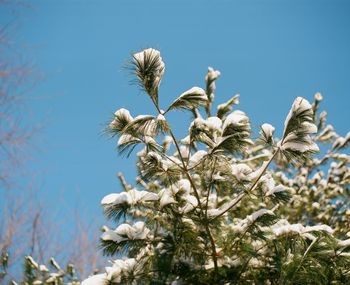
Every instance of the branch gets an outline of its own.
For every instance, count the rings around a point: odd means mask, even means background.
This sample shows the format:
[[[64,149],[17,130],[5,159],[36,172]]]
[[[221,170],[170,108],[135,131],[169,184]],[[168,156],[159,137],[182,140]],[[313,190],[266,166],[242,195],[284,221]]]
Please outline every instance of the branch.
[[[124,176],[120,171],[117,175],[119,180],[120,180],[120,182],[122,186],[126,192],[130,190],[131,186],[127,184],[127,183]]]
[[[231,205],[227,206],[225,210],[223,211],[218,215],[212,218],[210,221],[212,221],[219,217],[223,215],[238,204],[245,195],[253,191],[255,187],[263,175],[264,175],[272,161],[273,161],[280,149],[278,148],[274,153],[266,165],[257,178],[248,191],[246,191],[240,194],[235,200],[231,201]]]
[[[211,233],[209,226],[209,220],[204,213],[203,207],[200,200],[199,194],[193,181],[191,176],[190,175],[183,157],[182,156],[180,148],[177,141],[171,128],[169,126],[169,130],[170,136],[171,136],[178,153],[182,164],[182,169],[184,172],[190,183],[192,188],[193,188],[195,196],[197,200],[201,215],[200,214],[203,223],[205,227],[205,230],[209,238],[211,245],[212,253],[212,257],[214,265],[215,271],[217,274],[218,269],[216,248],[214,239]],[[160,109],[156,101],[152,98],[152,102],[153,102],[159,114],[163,114]]]

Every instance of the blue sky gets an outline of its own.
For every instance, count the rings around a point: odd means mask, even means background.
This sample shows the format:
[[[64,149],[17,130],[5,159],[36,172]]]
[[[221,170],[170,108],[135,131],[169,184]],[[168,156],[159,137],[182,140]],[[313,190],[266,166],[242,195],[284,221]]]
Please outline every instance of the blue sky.
[[[329,113],[328,122],[333,124],[338,132],[344,136],[349,129],[350,83],[350,1],[330,0],[276,0],[188,1],[140,0],[98,1],[38,0],[30,1],[31,7],[22,10],[16,41],[26,44],[24,51],[26,56],[34,60],[39,70],[45,77],[29,95],[29,119],[44,126],[35,143],[37,149],[27,167],[33,171],[43,200],[69,217],[77,206],[84,210],[86,219],[101,217],[100,200],[106,194],[121,190],[115,175],[121,170],[132,184],[135,173],[134,159],[119,157],[115,150],[116,142],[101,135],[102,129],[115,110],[124,107],[129,109],[133,115],[153,113],[153,109],[147,97],[135,86],[130,85],[131,75],[123,67],[132,53],[149,46],[160,49],[166,65],[166,72],[161,86],[160,99],[163,109],[182,92],[194,86],[204,86],[204,78],[208,65],[221,71],[222,75],[217,83],[216,103],[220,103],[237,93],[241,93],[241,108],[249,115],[255,128],[266,121],[273,124],[280,134],[283,128],[283,122],[295,97],[302,96],[311,100],[314,94],[319,91],[325,96],[323,106]],[[182,136],[190,119],[182,112],[169,117],[178,136]]]

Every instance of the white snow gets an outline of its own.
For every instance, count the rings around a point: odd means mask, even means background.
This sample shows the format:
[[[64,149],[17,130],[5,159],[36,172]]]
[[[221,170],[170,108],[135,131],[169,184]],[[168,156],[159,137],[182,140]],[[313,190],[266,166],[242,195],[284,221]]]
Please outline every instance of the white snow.
[[[231,165],[231,169],[232,173],[239,182],[246,181],[250,181],[250,179],[249,174],[252,173],[252,169],[246,164],[245,164],[239,163],[241,164],[235,164]]]
[[[333,229],[326,225],[307,226],[305,227],[301,224],[290,224],[285,220],[281,220],[276,224],[271,227],[272,232],[277,236],[288,234],[300,234],[305,235],[303,234],[308,233],[314,231],[324,231],[331,234],[335,231]]]
[[[111,282],[116,283],[120,283],[123,276],[126,276],[131,273],[138,274],[141,268],[142,268],[143,262],[134,258],[126,258],[124,259],[117,259],[112,262],[112,266],[105,267],[105,273],[94,275],[83,281],[80,285],[105,285]]]
[[[180,190],[181,190],[188,194],[189,192],[190,194],[191,189],[191,185],[188,179],[183,179],[179,180],[176,184],[178,185],[176,185],[179,191]]]
[[[146,191],[140,191],[134,188],[126,193],[131,197],[132,203],[133,204],[135,204],[141,201],[144,202],[154,201],[158,200],[158,195],[155,193],[150,192]]]
[[[120,282],[121,280],[121,275],[126,273],[133,272],[137,264],[137,262],[135,258],[129,258],[124,260],[120,259],[114,260],[111,267],[107,267],[105,268],[107,275],[107,279],[112,281],[115,282]]]
[[[206,119],[206,123],[209,128],[213,130],[221,131],[222,121],[218,117],[214,116],[210,117]]]
[[[310,145],[306,144],[303,142],[284,142],[281,148],[283,150],[291,149],[290,150],[298,151],[302,153],[309,151],[313,151],[315,152],[319,151],[319,150],[318,146],[314,143],[313,143]]]
[[[275,129],[271,124],[265,123],[261,126],[261,128],[263,132],[265,137],[268,138],[272,137],[275,130]]]
[[[157,120],[160,121],[166,121],[166,120],[163,114],[159,114],[157,117]]]
[[[146,227],[144,222],[140,221],[137,221],[133,226],[133,228],[131,232],[128,236],[130,239],[146,239],[146,238],[150,232],[150,230]]]
[[[180,212],[185,214],[191,211],[196,207],[197,207],[198,203],[198,202],[195,196],[191,195],[188,195],[184,197],[186,201],[186,205],[179,209]]]
[[[177,203],[173,196],[173,194],[170,189],[166,188],[162,190],[158,193],[158,194],[160,201],[160,207],[162,208],[167,205],[170,204]]]
[[[202,158],[206,155],[207,155],[207,152],[203,150],[200,150],[198,151],[191,156],[189,160],[189,166],[192,167],[198,164]]]
[[[140,191],[135,188],[127,192],[115,193],[110,194],[106,196],[102,199],[101,203],[103,206],[107,206],[123,204],[134,205],[140,202],[147,202],[154,201],[158,200],[158,195],[154,193],[146,191]]]
[[[317,202],[313,202],[312,205],[313,208],[318,209],[320,208],[320,204]]]
[[[231,124],[236,125],[240,125],[249,123],[249,119],[244,112],[243,112],[239,110],[236,110],[227,116],[223,125],[223,129],[224,129],[229,125]]]
[[[229,208],[233,207],[239,204],[239,202],[245,194],[246,193],[242,193],[230,201],[221,206],[220,208],[216,209],[211,209],[207,211],[207,213],[209,218],[213,218],[220,215],[228,210]]]
[[[216,70],[215,71],[212,67],[208,67],[208,72],[205,79],[207,82],[208,80],[211,81],[215,80],[221,75],[220,71]]]
[[[196,225],[192,219],[183,217],[181,218],[183,222],[183,223],[187,224],[189,226],[194,230],[196,230]]]
[[[156,144],[156,142],[153,137],[149,136],[144,136],[144,142],[147,144]]]
[[[114,231],[109,229],[105,232],[102,234],[101,239],[106,241],[111,240],[118,243],[125,240],[135,240],[135,239],[139,240],[146,239],[150,231],[145,225],[145,223],[141,221],[139,221],[132,225],[132,226],[128,224],[122,224],[117,227]]]
[[[305,233],[301,234],[304,235],[302,236],[312,241],[316,240],[316,236],[313,235],[309,233]]]
[[[317,132],[317,128],[315,124],[305,121],[300,124],[299,129],[294,130],[286,135],[286,130],[290,120],[292,117],[297,116],[303,112],[307,115],[310,121],[313,111],[311,104],[304,98],[298,97],[294,102],[292,107],[285,121],[284,134],[285,137],[282,146],[279,142],[279,147],[283,150],[288,150],[298,151],[302,153],[310,151],[315,152],[319,151],[317,144],[311,139],[310,135]],[[304,134],[303,138],[298,138],[297,133],[299,132],[305,133]]]
[[[113,193],[106,196],[102,199],[101,204],[104,205],[111,205],[111,204],[115,205],[122,204],[126,203],[130,205],[132,202],[131,198],[126,191],[121,193]]]
[[[305,99],[301,97],[297,97],[293,103],[293,104],[286,118],[284,126],[285,126],[284,130],[284,134],[289,121],[294,114],[297,115],[307,110],[312,110],[312,107],[310,103]]]
[[[137,157],[143,158],[143,157],[147,155],[148,151],[147,153],[147,147],[142,148],[139,152],[136,153]]]
[[[312,105],[309,102],[309,101],[304,98],[300,97],[297,97],[294,102],[292,107],[293,111],[297,113],[298,114],[305,111],[305,110],[312,109]]]
[[[167,205],[171,204],[175,204],[179,203],[175,200],[175,194],[180,193],[181,193],[181,199],[187,203],[184,206],[179,208],[180,213],[187,213],[195,208],[198,204],[198,202],[195,196],[191,195],[190,194],[191,190],[191,186],[189,181],[186,179],[180,179],[171,189],[167,188],[162,189],[158,194],[160,201],[160,207],[162,208]]]
[[[122,145],[128,143],[132,141],[138,140],[138,139],[128,134],[125,134],[121,135],[117,143],[118,145]]]
[[[268,209],[259,209],[259,210],[251,214],[252,215],[247,216],[246,220],[250,222],[251,223],[255,222],[257,219],[266,214],[273,215],[275,214],[270,210]]]
[[[271,156],[271,152],[269,151],[263,151],[265,152],[257,155],[251,156],[247,158],[241,160],[242,164],[243,163],[251,162],[257,160],[264,161],[268,160]],[[249,150],[248,151],[249,153]]]
[[[289,149],[301,152],[312,151],[316,152],[320,150],[319,149],[316,143],[314,143],[309,135],[305,135],[301,141],[294,132],[290,132],[285,138],[283,144],[279,147],[283,150],[285,150]]]
[[[314,184],[318,184],[321,180],[324,175],[323,171],[319,171],[315,173],[310,180],[310,182]]]
[[[182,165],[181,160],[174,156],[169,156],[169,159],[164,159],[160,162],[162,162],[162,167],[165,169],[167,169],[176,165],[178,166]]]
[[[250,180],[254,180],[258,178],[261,175],[265,168],[268,163],[268,161],[264,161],[258,169],[250,173],[248,176]]]
[[[301,126],[303,129],[304,130],[309,134],[317,133],[317,129],[318,130],[316,125],[312,123],[308,122],[303,122],[301,125]]]
[[[108,280],[107,277],[106,273],[101,273],[103,274],[97,274],[90,277],[84,280],[81,284],[82,285],[106,285]]]
[[[350,132],[348,132],[345,137],[346,142],[348,142],[350,139]]]
[[[234,104],[237,105],[241,102],[239,102],[239,96],[241,95],[237,94],[235,96],[230,99],[230,100],[225,103],[219,104],[217,107],[218,112],[219,110],[226,109],[230,110],[233,108],[230,106]]]
[[[273,233],[277,236],[278,236],[291,233],[299,234],[302,233],[304,228],[303,225],[299,224],[289,224],[287,225],[277,226],[273,226],[272,229]]]
[[[29,262],[34,268],[38,269],[39,267],[38,263],[30,256],[26,256],[26,258]]]
[[[273,191],[276,185],[275,186],[275,181],[268,172],[267,174],[263,175],[260,180],[261,187],[266,196],[268,194],[266,193]]]
[[[333,149],[337,148],[341,148],[344,144],[345,146],[346,139],[344,137],[340,137],[338,138],[337,138],[334,142],[332,146]]]
[[[268,190],[265,194],[267,196],[274,195],[276,193],[286,191],[288,188],[281,184],[277,185],[279,186],[273,187],[273,188]]]
[[[334,131],[334,127],[331,125],[327,125],[318,136],[318,140],[319,139],[323,141],[327,141],[333,138],[337,137],[337,135]]]
[[[101,236],[101,239],[106,241],[110,240],[119,243],[121,241],[125,240],[125,238],[121,237],[112,230],[108,228],[105,225],[104,230],[105,230]]]
[[[183,144],[188,145],[190,144],[190,136],[188,135],[184,138],[180,140],[182,141],[179,141]]]
[[[116,228],[114,232],[118,235],[123,236],[127,236],[129,232],[133,231],[132,230],[132,226],[131,226],[128,224],[122,224],[120,225]]]
[[[259,218],[265,214],[274,215],[274,214],[271,210],[267,209],[260,209],[258,210],[250,215],[249,215],[238,223],[230,226],[236,232],[242,233],[243,232]]]
[[[322,231],[326,232],[330,234],[331,234],[335,231],[332,228],[327,225],[317,225],[313,226],[307,226],[304,228],[304,232],[317,231]]]
[[[110,128],[114,128],[117,123],[117,119],[121,117],[127,118],[125,119],[129,122],[130,122],[134,119],[133,118],[130,114],[130,112],[126,109],[122,108],[118,110],[114,113],[114,115],[115,117],[109,125]]]
[[[58,270],[62,270],[61,269],[59,265],[54,258],[50,258],[50,261],[53,266]]]
[[[203,100],[207,100],[207,96],[205,91],[202,88],[198,87],[192,87],[192,88],[182,93],[179,97],[180,98],[181,98],[188,95],[192,94],[196,94],[200,95],[203,99]]]
[[[170,159],[163,159],[162,162],[162,167],[165,171],[169,169],[169,168],[174,166],[177,165],[177,166],[181,165],[181,161],[176,157],[174,156],[170,156]]]
[[[189,130],[189,131],[194,127],[200,128],[204,128],[206,127],[206,123],[204,119],[202,118],[197,118],[193,120],[190,125]]]
[[[322,101],[323,99],[323,95],[322,97],[321,93],[318,92],[314,95],[314,99],[317,101]]]
[[[139,64],[144,65],[145,61],[145,58],[150,58],[150,57],[154,58],[158,57],[160,68],[157,72],[161,72],[162,67],[164,69],[165,64],[164,63],[162,60],[162,58],[160,55],[160,51],[157,50],[152,48],[149,48],[134,54],[133,53],[134,61],[137,61]]]
[[[181,147],[180,145],[180,153],[182,158],[187,158],[189,154],[189,147],[187,146],[182,145]],[[179,156],[179,152],[177,150],[174,154],[174,156]]]
[[[49,272],[48,268],[44,265],[43,264],[39,266],[39,270],[42,272]]]
[[[143,121],[145,122],[145,124],[140,126],[142,126],[142,131],[143,131],[145,135],[153,135],[155,128],[156,130],[157,124],[156,119],[154,116],[150,115],[137,115],[132,121],[132,123],[136,125],[136,126],[141,124],[139,123]],[[161,116],[163,115],[158,115]]]
[[[130,113],[129,110],[122,108],[118,110],[114,113],[115,117],[126,117],[128,121],[132,121],[133,119],[133,118]]]
[[[346,239],[348,240],[340,240],[338,243],[339,246],[341,247],[345,247],[350,246],[350,239]]]
[[[149,117],[153,117],[150,115],[140,115],[136,116],[133,120],[135,121],[142,120]]]

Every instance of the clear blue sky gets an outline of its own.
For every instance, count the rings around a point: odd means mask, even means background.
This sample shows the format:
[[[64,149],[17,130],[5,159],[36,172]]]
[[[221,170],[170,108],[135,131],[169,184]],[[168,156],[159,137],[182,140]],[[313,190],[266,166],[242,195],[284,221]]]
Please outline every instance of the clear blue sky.
[[[160,101],[164,107],[182,92],[194,86],[203,86],[207,67],[212,66],[223,73],[217,84],[217,102],[223,102],[236,93],[241,93],[241,108],[249,115],[255,128],[265,122],[272,123],[281,133],[285,117],[295,97],[302,96],[311,100],[315,92],[321,92],[325,98],[323,106],[329,113],[328,122],[333,124],[342,136],[349,130],[350,80],[350,1],[330,0],[285,0],[255,1],[251,0],[213,1],[132,1],[88,1],[48,0],[44,1],[30,1],[31,7],[22,11],[21,24],[17,34],[17,41],[28,44],[26,50],[46,78],[33,91],[29,103],[31,111],[30,120],[42,123],[45,127],[37,141],[38,149],[28,166],[38,174],[36,178],[44,199],[49,200],[48,204],[70,214],[77,205],[85,209],[87,219],[101,215],[100,200],[104,195],[120,189],[116,176],[117,171],[122,171],[131,183],[135,173],[133,159],[119,157],[115,151],[115,141],[101,136],[101,130],[114,111],[122,107],[130,109],[133,115],[152,113],[153,109],[147,97],[135,86],[130,86],[131,77],[123,66],[130,57],[130,53],[146,47],[155,47],[161,50],[166,66],[166,72],[161,86]],[[189,120],[183,113],[179,113],[177,118],[171,117],[176,132],[183,135]]]

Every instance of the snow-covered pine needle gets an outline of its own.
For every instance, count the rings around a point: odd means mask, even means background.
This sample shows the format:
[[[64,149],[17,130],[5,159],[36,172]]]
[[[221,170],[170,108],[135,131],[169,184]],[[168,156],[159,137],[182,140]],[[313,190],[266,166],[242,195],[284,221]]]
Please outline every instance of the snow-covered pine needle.
[[[163,61],[159,51],[153,48],[149,48],[142,51],[133,54],[133,59],[132,63],[134,68],[133,69],[136,76],[140,85],[152,99],[157,106],[158,104],[158,92],[159,88],[165,69],[165,65]]]
[[[207,102],[207,96],[205,91],[201,88],[197,87],[194,87],[190,89],[181,94],[168,108],[166,112],[176,109],[185,109],[190,110],[194,108],[196,108],[200,106],[204,106]]]

